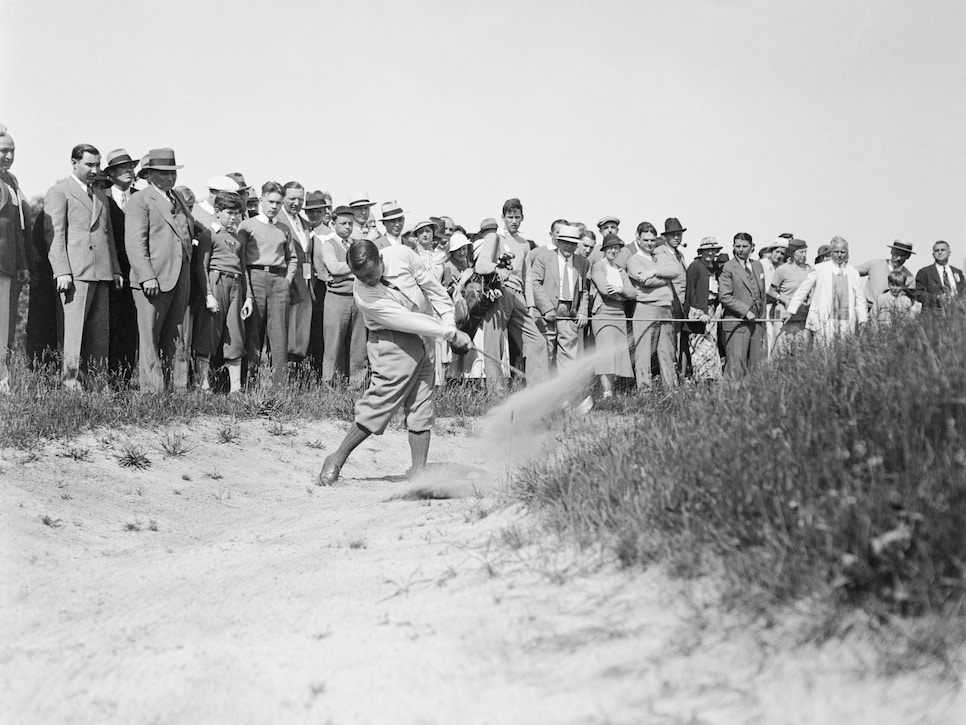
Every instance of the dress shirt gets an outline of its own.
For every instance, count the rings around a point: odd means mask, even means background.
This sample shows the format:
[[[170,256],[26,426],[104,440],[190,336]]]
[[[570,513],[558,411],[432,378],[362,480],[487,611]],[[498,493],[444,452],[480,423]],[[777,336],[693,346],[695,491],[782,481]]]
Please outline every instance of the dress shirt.
[[[573,301],[573,294],[574,282],[576,278],[576,273],[574,269],[572,256],[566,259],[559,253],[557,254],[559,283],[558,298],[559,302],[566,302],[568,303]]]
[[[391,330],[418,335],[426,338],[452,340],[456,333],[453,304],[442,285],[434,279],[413,251],[405,246],[384,248],[381,253],[384,274],[378,284],[370,286],[356,279],[353,287],[354,299],[369,330]]]
[[[955,277],[951,268],[948,264],[942,265],[936,263],[935,265],[940,283],[942,285],[948,282],[948,284],[953,295],[957,294],[957,289]],[[943,271],[946,270],[947,279],[943,280]]]
[[[111,186],[111,195],[114,200],[120,209],[123,211],[127,201],[131,195],[131,191],[133,187],[130,187],[125,191],[116,186]],[[212,209],[211,213],[214,213]]]
[[[293,219],[285,209],[281,209],[286,221],[292,230],[303,252],[308,252],[309,244],[308,235],[302,223],[301,219],[297,217]]]

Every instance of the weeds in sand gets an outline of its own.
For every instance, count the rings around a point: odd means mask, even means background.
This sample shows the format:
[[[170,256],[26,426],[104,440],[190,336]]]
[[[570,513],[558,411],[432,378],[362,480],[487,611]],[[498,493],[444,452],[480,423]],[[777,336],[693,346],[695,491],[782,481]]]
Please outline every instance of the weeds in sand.
[[[40,517],[41,522],[45,525],[52,528],[58,528],[63,526],[63,520],[59,518],[55,519],[45,514]]]
[[[324,442],[320,439],[317,439],[313,441],[307,441],[305,444],[307,447],[318,450],[324,450],[326,446]]]
[[[293,429],[286,426],[279,420],[274,420],[269,425],[267,429],[269,434],[273,436],[283,437],[296,435],[296,431]]]
[[[217,430],[217,439],[219,443],[226,444],[230,444],[235,442],[240,439],[241,435],[239,427],[233,422],[226,422]]]
[[[181,479],[185,481],[191,481],[192,479],[191,475],[186,473],[181,474]]]
[[[123,527],[123,531],[132,531],[137,532],[141,531],[142,524],[140,519],[136,519],[135,521],[125,523]]]
[[[224,501],[232,499],[232,494],[230,490],[226,488],[222,488],[217,494],[211,494],[215,499],[219,501]]]
[[[38,461],[40,458],[39,454],[33,451],[30,451],[18,459],[18,465],[26,465]]]
[[[130,444],[124,448],[122,452],[117,458],[120,466],[128,468],[135,468],[141,470],[145,470],[153,464],[141,448],[133,444]]]
[[[65,491],[66,492],[64,492],[60,494],[60,498],[67,501],[72,500],[72,497],[70,493]]]
[[[355,550],[366,549],[368,546],[366,539],[362,537],[348,540],[348,548]]]
[[[150,520],[147,527],[149,530],[157,532],[159,529],[158,523],[154,520]]]
[[[420,568],[412,572],[404,579],[397,580],[388,578],[384,579],[384,583],[388,584],[395,587],[395,591],[388,596],[378,601],[380,602],[385,601],[396,597],[408,594],[412,586],[417,583],[424,583],[429,580],[421,580],[417,578],[421,572]]]
[[[190,450],[190,446],[187,445],[184,434],[179,431],[168,431],[162,438],[159,445],[162,452],[166,457],[182,457]]]
[[[73,446],[58,454],[63,457],[70,458],[75,461],[90,461],[90,451],[88,448],[77,446]]]
[[[500,529],[500,538],[502,543],[513,551],[517,551],[526,545],[527,541],[525,536],[521,530],[517,525],[510,525]]]
[[[223,478],[223,475],[216,468],[211,471],[203,473],[203,477],[213,480],[219,480]]]

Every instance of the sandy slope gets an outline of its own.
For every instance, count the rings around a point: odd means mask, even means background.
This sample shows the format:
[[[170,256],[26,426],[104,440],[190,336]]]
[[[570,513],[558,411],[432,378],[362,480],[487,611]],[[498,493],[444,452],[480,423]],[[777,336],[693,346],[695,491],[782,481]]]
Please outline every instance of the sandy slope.
[[[818,650],[775,647],[775,637],[743,630],[698,601],[697,589],[670,581],[657,571],[625,574],[589,554],[580,555],[533,531],[530,518],[490,496],[446,501],[390,500],[408,485],[397,478],[409,466],[405,434],[394,430],[357,450],[342,485],[324,490],[311,485],[326,451],[306,445],[318,441],[331,449],[343,428],[326,422],[290,426],[291,435],[271,435],[269,421],[242,423],[237,443],[216,442],[223,421],[207,420],[180,428],[192,449],[182,457],[165,457],[158,447],[166,431],[107,431],[27,452],[6,449],[0,459],[0,617],[0,723],[949,723],[966,722],[966,712],[951,685],[927,673],[888,680],[873,676],[872,657],[858,642],[844,642]],[[436,436],[430,459],[471,463],[476,453],[465,435]],[[153,464],[144,471],[119,466],[117,457],[131,441],[142,446]]]

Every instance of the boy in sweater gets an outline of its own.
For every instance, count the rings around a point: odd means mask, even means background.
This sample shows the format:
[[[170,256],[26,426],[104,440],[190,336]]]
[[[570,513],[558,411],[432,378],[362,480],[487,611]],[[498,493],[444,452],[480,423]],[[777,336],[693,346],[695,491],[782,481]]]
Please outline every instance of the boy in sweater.
[[[211,234],[204,236],[199,249],[202,259],[198,284],[205,297],[205,309],[199,311],[194,339],[194,350],[196,357],[196,377],[203,392],[210,391],[209,370],[211,356],[223,357],[229,373],[230,393],[236,393],[241,391],[241,360],[247,350],[244,322],[252,313],[253,301],[245,261],[245,247],[234,234],[245,210],[241,196],[231,192],[219,192],[214,198],[215,221],[211,226]]]
[[[918,303],[914,303],[908,293],[905,271],[899,270],[890,271],[887,277],[888,291],[878,295],[873,302],[873,318],[880,324],[889,325],[898,319],[906,319],[913,318],[919,311],[916,307],[922,308]]]

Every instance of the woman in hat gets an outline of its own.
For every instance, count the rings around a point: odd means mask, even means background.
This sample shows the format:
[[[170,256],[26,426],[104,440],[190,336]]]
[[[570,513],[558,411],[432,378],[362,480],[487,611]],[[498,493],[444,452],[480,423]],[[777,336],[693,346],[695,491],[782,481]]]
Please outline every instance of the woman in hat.
[[[793,238],[788,244],[788,260],[776,269],[767,293],[770,301],[774,302],[776,317],[781,319],[794,294],[812,270],[811,266],[807,264],[807,245],[805,241]],[[778,323],[779,330],[776,335],[774,354],[781,354],[805,348],[811,340],[811,333],[804,328],[809,306],[803,305],[794,317],[787,320],[784,324]]]
[[[624,306],[626,301],[635,299],[636,295],[625,271],[616,265],[615,261],[624,244],[616,234],[608,234],[602,242],[601,251],[604,256],[592,264],[590,270],[590,279],[594,290],[591,324],[597,348],[602,352],[598,355],[595,371],[599,376],[604,399],[611,398],[613,394],[613,377],[634,378],[628,347]],[[604,355],[603,350],[609,350],[610,354]]]
[[[722,248],[713,237],[704,237],[697,250],[699,256],[689,265],[686,278],[685,309],[688,318],[696,322],[687,324],[688,342],[694,381],[711,381],[720,380],[722,376],[722,367],[717,338],[718,300],[718,282],[714,271],[718,254]]]
[[[474,338],[474,345],[482,348],[483,341],[481,327],[485,304],[482,300],[482,284],[474,269],[473,242],[463,232],[456,232],[450,237],[448,258],[444,266],[442,283],[454,302],[456,327]],[[482,378],[483,374],[482,358],[473,349],[462,355],[453,354],[449,362],[447,373],[449,379],[461,380],[469,378]]]

